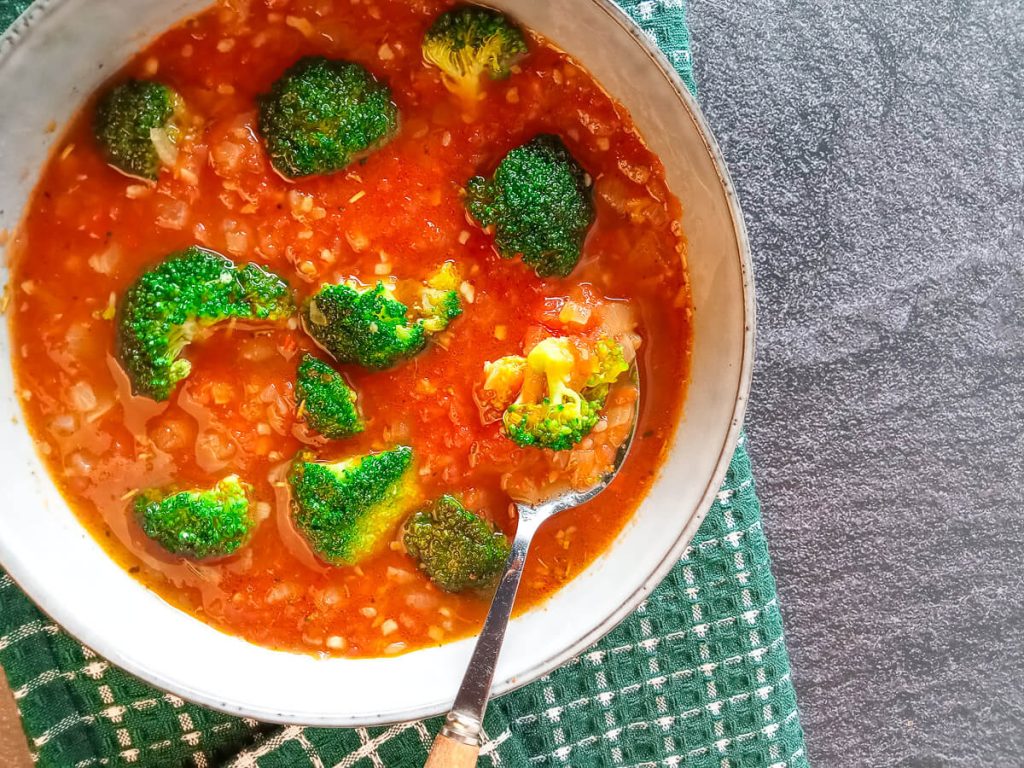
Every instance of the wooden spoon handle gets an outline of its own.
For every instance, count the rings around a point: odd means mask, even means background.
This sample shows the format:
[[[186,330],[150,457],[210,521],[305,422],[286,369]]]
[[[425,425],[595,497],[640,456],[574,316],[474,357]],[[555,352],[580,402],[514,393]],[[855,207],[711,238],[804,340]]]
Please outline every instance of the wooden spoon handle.
[[[442,733],[434,739],[431,751],[425,764],[425,768],[472,768],[476,766],[480,746],[468,745]]]

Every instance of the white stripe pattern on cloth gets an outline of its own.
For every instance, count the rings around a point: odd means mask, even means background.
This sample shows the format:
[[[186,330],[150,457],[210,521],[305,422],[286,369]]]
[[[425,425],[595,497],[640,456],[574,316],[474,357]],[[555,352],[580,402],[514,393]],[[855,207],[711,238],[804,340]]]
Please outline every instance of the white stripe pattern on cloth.
[[[5,650],[11,646],[23,640],[42,632],[53,636],[59,632],[59,627],[51,622],[41,619],[27,623],[10,633],[0,638],[0,651]]]

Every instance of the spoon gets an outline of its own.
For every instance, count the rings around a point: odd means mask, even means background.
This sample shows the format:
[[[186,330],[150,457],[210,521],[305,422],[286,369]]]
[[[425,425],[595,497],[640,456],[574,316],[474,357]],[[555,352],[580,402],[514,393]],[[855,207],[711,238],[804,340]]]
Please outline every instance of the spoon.
[[[630,374],[638,390],[629,433],[619,449],[611,469],[586,491],[570,491],[537,504],[515,503],[518,519],[509,557],[453,706],[432,746],[425,768],[470,768],[476,764],[481,744],[482,724],[498,659],[532,540],[539,527],[551,517],[592,500],[608,487],[625,461],[635,433],[639,412],[639,379],[635,366]]]

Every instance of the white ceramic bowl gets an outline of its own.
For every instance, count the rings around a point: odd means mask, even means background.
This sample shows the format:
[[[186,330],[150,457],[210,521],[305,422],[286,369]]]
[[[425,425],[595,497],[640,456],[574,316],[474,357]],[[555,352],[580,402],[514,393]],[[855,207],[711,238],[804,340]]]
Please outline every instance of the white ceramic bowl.
[[[754,316],[749,256],[741,215],[721,157],[698,108],[667,61],[609,0],[490,0],[579,59],[631,114],[643,136],[666,165],[669,185],[682,202],[695,316],[692,374],[684,416],[664,466],[647,499],[608,552],[545,605],[513,620],[497,672],[495,690],[498,694],[538,678],[588,647],[634,609],[677,561],[712,502],[735,446],[749,384]],[[380,724],[442,713],[450,705],[471,650],[472,639],[387,659],[327,660],[265,649],[219,632],[165,603],[117,566],[79,524],[52,483],[24,427],[8,363],[0,363],[0,457],[7,500],[0,515],[0,562],[41,608],[91,648],[123,668],[164,689],[216,709],[269,721],[344,726]],[[154,35],[207,5],[209,0],[132,0],[129,13],[125,0],[40,0],[0,41],[0,103],[21,106],[0,111],[0,228],[15,228],[57,134],[45,129],[53,121],[62,126],[101,82]],[[11,358],[7,326],[0,331],[0,360]]]

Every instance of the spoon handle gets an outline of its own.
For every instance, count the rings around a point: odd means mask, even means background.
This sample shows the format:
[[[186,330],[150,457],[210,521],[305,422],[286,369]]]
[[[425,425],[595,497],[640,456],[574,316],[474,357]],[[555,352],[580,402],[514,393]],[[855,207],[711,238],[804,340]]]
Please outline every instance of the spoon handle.
[[[433,743],[431,750],[424,768],[472,768],[476,765],[480,747],[475,745],[466,744],[442,733],[438,734]]]
[[[486,619],[453,706],[440,733],[435,740],[425,768],[462,768],[475,765],[481,741],[482,723],[498,658],[522,575],[529,547],[542,519],[522,512],[527,511],[521,507],[518,525],[504,573],[495,593]]]

